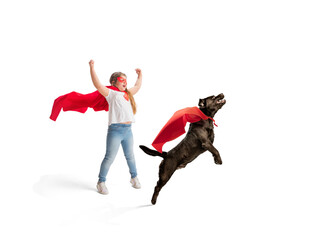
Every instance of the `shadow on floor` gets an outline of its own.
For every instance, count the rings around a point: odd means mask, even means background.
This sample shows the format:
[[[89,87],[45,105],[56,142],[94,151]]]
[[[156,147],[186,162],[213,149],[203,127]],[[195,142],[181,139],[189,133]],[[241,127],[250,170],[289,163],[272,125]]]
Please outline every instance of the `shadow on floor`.
[[[42,196],[47,196],[59,194],[61,193],[66,194],[77,193],[81,191],[96,191],[95,187],[89,182],[87,182],[76,177],[68,175],[56,174],[58,175],[47,175],[41,176],[39,181],[38,182],[34,184],[33,188],[34,192]]]

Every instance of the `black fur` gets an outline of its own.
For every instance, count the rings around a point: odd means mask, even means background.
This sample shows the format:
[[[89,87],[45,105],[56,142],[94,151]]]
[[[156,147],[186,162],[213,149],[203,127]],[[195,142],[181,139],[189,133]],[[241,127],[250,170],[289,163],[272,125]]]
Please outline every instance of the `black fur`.
[[[213,146],[214,138],[214,128],[212,119],[204,120],[190,124],[189,129],[184,139],[175,147],[168,152],[160,153],[154,150],[152,150],[142,145],[140,147],[144,152],[152,156],[159,156],[163,158],[159,168],[159,179],[155,188],[151,203],[156,205],[157,198],[161,189],[169,180],[175,171],[175,170],[186,167],[186,165],[194,160],[198,156],[206,151],[210,151],[214,158],[215,164],[223,164],[218,150]],[[222,93],[217,96],[212,96],[199,100],[199,109],[206,115],[213,118],[216,113],[226,102]]]

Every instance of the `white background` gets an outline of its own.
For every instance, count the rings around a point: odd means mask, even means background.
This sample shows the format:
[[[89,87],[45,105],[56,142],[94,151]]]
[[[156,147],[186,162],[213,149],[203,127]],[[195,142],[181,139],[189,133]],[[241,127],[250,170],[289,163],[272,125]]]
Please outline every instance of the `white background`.
[[[0,207],[1,239],[100,239],[255,239],[335,239],[336,209],[335,103],[336,9],[333,1],[198,1],[1,1],[0,10],[1,126]],[[89,110],[86,114],[62,111],[56,123],[48,119],[55,98],[71,91],[86,93],[95,91],[90,78],[88,61],[94,58],[98,77],[106,86],[113,71],[124,71],[128,76],[129,85],[135,84],[135,68],[143,69],[143,87],[135,97],[139,110],[133,128],[136,158],[142,190],[130,188],[128,169],[121,150],[109,173],[107,185],[111,193],[106,196],[99,195],[95,189],[99,167],[104,155],[108,113]],[[197,105],[198,99],[222,92],[226,95],[227,103],[215,117],[217,123],[215,144],[223,159],[223,166],[215,165],[210,153],[205,153],[184,169],[177,171],[162,191],[155,206],[149,203],[156,183],[160,158],[145,155],[137,146],[141,144],[149,146],[163,125],[176,110]],[[175,146],[179,139],[164,146],[166,151]]]

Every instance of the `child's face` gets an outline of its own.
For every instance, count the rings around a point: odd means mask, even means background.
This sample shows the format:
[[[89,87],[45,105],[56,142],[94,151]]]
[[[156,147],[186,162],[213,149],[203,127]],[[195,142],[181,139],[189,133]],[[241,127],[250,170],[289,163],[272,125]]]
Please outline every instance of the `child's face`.
[[[121,91],[125,91],[127,87],[127,80],[126,76],[122,75],[121,76],[117,78],[116,85],[117,88]]]

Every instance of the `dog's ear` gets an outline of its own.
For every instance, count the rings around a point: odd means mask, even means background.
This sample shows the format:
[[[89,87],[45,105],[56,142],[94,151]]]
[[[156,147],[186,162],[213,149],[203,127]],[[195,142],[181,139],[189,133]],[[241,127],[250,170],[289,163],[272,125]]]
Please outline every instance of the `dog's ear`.
[[[200,108],[205,108],[206,103],[205,99],[199,99],[199,103],[198,104]]]

